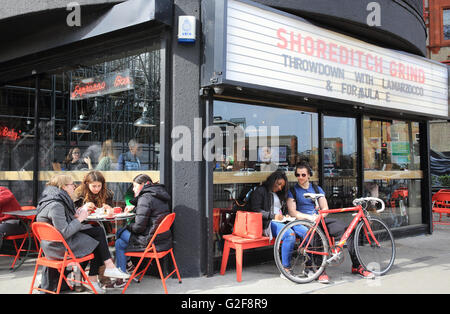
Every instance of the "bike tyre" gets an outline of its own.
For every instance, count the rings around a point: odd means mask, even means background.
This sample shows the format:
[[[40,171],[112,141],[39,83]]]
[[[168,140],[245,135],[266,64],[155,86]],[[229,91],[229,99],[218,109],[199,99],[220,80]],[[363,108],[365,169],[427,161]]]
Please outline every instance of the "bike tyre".
[[[274,257],[276,265],[279,270],[285,277],[294,282],[301,284],[310,282],[318,278],[326,268],[326,262],[328,255],[329,250],[329,246],[328,241],[325,235],[320,228],[317,228],[314,234],[315,237],[318,237],[323,244],[323,248],[319,251],[322,251],[327,254],[323,256],[320,266],[316,270],[310,269],[314,274],[311,276],[301,276],[300,274],[296,275],[290,272],[286,271],[282,263],[281,256],[281,249],[282,239],[285,233],[294,226],[301,225],[305,226],[309,229],[313,227],[313,225],[311,222],[302,220],[295,220],[285,225],[279,233],[275,241],[274,246]],[[296,244],[301,244],[301,239],[296,235]],[[291,269],[298,265],[292,265],[291,263]],[[297,261],[301,257],[297,256]],[[294,245],[294,249],[298,245]],[[297,252],[298,250],[301,248],[297,248]],[[294,259],[296,258],[292,258],[291,261]]]
[[[385,256],[382,262],[380,259],[372,258],[370,253],[377,253],[374,251],[379,249],[371,245],[372,250],[367,250],[368,247],[363,240],[366,238],[363,227],[365,226],[364,220],[359,222],[355,230],[354,246],[356,255],[358,260],[363,267],[374,274],[380,276],[385,274],[390,270],[393,265],[395,260],[396,250],[394,238],[391,231],[383,221],[377,218],[370,217],[368,220],[373,230],[374,228],[378,241],[383,239],[386,244],[382,248],[385,253]],[[375,264],[380,266],[374,268]],[[381,254],[373,254],[379,256]],[[383,238],[379,237],[382,234]]]

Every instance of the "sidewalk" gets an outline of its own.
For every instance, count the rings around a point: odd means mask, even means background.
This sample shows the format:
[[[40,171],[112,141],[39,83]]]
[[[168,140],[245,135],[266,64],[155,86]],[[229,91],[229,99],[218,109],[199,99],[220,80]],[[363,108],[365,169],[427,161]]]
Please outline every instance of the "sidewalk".
[[[350,270],[351,264],[348,254],[346,254],[344,263],[338,266],[328,268],[327,272],[333,282],[327,286],[316,282],[305,284],[296,284],[281,278],[274,262],[270,262],[254,266],[243,266],[242,283],[236,282],[236,273],[234,269],[228,269],[225,275],[216,274],[212,277],[182,278],[182,285],[175,279],[168,279],[167,284],[168,293],[173,294],[264,294],[270,293],[291,294],[311,293],[316,294],[354,293],[450,293],[450,226],[436,226],[434,235],[422,235],[408,238],[396,239],[397,254],[394,266],[389,273],[374,280],[367,280],[351,274]],[[0,294],[26,294],[29,290],[34,269],[34,257],[28,260],[15,272],[9,271],[10,258],[0,257]],[[126,293],[131,294],[159,294],[164,293],[160,279],[148,276],[140,283],[132,283]],[[108,290],[107,294],[119,294],[122,290]]]

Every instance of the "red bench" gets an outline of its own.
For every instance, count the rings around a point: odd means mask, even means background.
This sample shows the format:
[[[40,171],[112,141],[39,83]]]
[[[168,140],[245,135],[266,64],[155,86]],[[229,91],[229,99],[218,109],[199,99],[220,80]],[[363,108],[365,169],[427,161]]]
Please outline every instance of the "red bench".
[[[225,241],[220,272],[224,276],[229,256],[230,249],[235,249],[236,253],[236,263],[237,281],[240,282],[242,281],[242,271],[243,251],[249,249],[257,248],[262,247],[274,245],[275,239],[269,240],[269,237],[263,237],[254,239],[245,238],[230,234],[228,235],[224,235],[223,237]]]

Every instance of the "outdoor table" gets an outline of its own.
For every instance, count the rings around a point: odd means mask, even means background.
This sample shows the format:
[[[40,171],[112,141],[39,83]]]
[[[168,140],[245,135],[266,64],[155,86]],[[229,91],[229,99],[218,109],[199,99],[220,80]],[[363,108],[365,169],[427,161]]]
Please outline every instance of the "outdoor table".
[[[126,219],[134,218],[136,214],[134,213],[125,213],[121,212],[123,213],[114,214],[111,216],[106,215],[108,214],[92,214],[86,218],[86,221],[93,222],[98,222],[104,231],[107,238],[110,238],[115,237],[115,234],[108,234],[107,232],[104,224],[107,222],[114,222],[115,224],[116,230],[117,232],[117,225],[118,221],[128,220]]]
[[[23,225],[24,225],[28,235],[28,248],[27,248],[25,256],[21,259],[20,263],[18,264],[13,268],[11,268],[11,271],[14,271],[18,269],[25,261],[28,257],[29,252],[30,252],[32,240],[32,232],[27,221],[29,222],[33,221],[33,220],[37,214],[37,210],[35,209],[31,209],[33,210],[22,210],[3,212],[3,214],[13,216],[19,219]]]

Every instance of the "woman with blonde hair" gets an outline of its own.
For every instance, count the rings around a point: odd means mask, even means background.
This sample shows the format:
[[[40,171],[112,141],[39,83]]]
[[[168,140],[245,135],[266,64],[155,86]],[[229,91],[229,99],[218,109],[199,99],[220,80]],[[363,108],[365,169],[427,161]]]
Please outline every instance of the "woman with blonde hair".
[[[109,171],[111,168],[111,164],[115,161],[115,157],[113,151],[113,142],[111,139],[107,139],[102,145],[102,149],[101,154],[99,157],[99,162],[97,166],[96,165],[96,170],[105,171]]]
[[[104,276],[108,277],[125,279],[130,277],[115,267],[109,251],[105,234],[101,227],[83,223],[88,216],[88,212],[85,207],[76,211],[72,199],[74,195],[75,187],[71,175],[55,175],[47,184],[38,203],[36,221],[49,223],[55,227],[61,234],[64,238],[76,257],[81,257],[93,253],[95,258],[90,262],[89,278],[98,293],[106,293],[99,284],[97,278],[99,267],[104,264],[106,268]],[[65,249],[62,243],[42,241],[41,246],[46,256],[61,259],[64,257]],[[43,273],[43,282],[47,278],[48,272]],[[41,282],[42,289],[45,284]]]

